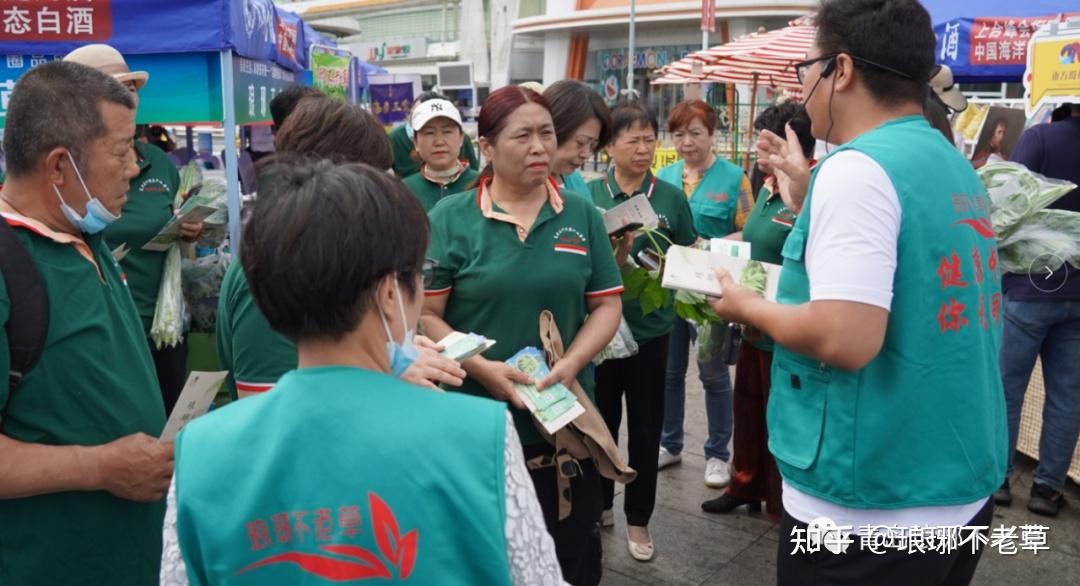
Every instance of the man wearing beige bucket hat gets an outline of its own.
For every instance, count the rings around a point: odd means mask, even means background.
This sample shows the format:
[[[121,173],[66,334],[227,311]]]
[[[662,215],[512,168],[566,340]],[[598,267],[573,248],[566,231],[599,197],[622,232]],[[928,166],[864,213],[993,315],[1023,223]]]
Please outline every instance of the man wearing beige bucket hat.
[[[136,140],[134,147],[139,174],[131,180],[121,217],[103,232],[106,240],[112,248],[123,246],[129,251],[120,261],[139,314],[149,344],[167,413],[171,412],[185,381],[186,373],[187,345],[185,340],[174,346],[158,348],[149,338],[165,265],[166,253],[142,250],[143,246],[158,233],[174,214],[174,202],[179,183],[178,171],[161,148]],[[137,108],[139,101],[139,92],[147,83],[150,75],[145,71],[131,71],[122,54],[113,47],[102,44],[92,44],[78,48],[67,55],[63,60],[90,66],[113,77],[129,89]],[[181,224],[182,235],[186,241],[195,241],[201,232],[202,222]]]

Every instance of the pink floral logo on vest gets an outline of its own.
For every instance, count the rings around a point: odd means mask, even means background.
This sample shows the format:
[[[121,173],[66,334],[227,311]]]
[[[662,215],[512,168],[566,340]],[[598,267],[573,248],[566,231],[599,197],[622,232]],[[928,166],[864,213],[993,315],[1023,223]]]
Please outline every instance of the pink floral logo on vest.
[[[373,579],[393,579],[396,572],[398,580],[407,580],[415,566],[419,534],[416,528],[402,536],[396,518],[387,504],[373,492],[368,497],[374,535],[380,556],[362,547],[348,544],[327,544],[318,546],[319,553],[292,551],[275,554],[246,566],[235,573],[240,574],[279,564],[296,564],[305,572],[330,581],[340,582]],[[315,542],[329,540],[333,526],[332,508],[314,510],[314,531],[303,519],[312,512],[303,511],[273,515],[271,519],[278,544],[289,544],[295,540],[304,544],[306,532],[314,534],[308,538]],[[352,537],[361,533],[358,507],[339,507],[338,523],[342,537]],[[265,549],[273,544],[270,534],[270,524],[263,520],[246,523],[248,536],[254,550]]]

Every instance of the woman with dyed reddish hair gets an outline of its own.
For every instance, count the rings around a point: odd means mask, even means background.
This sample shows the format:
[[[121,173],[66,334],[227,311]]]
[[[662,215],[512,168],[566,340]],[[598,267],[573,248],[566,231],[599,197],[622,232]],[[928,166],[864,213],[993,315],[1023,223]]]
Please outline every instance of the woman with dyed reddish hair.
[[[620,321],[622,284],[600,213],[583,197],[563,197],[552,179],[551,158],[556,149],[556,131],[545,99],[532,90],[511,85],[491,93],[481,110],[478,127],[480,149],[488,163],[473,190],[445,197],[429,212],[432,231],[428,255],[437,265],[424,305],[424,330],[437,340],[454,331],[475,332],[498,342],[491,350],[462,362],[468,376],[460,391],[510,402],[535,489],[555,544],[564,579],[574,585],[599,584],[601,545],[597,527],[600,515],[600,475],[592,458],[559,463],[572,496],[570,515],[560,520],[560,493],[557,482],[554,447],[540,436],[530,414],[514,391],[513,384],[534,382],[504,362],[525,347],[543,348],[539,325],[541,312],[550,311],[567,350],[544,380],[535,381],[541,390],[559,382],[569,386],[576,380],[592,398],[593,378],[588,365],[614,335]]]
[[[712,107],[700,100],[687,100],[676,105],[669,118],[669,129],[681,160],[660,170],[656,176],[680,188],[689,200],[695,228],[701,238],[741,238],[741,231],[754,204],[750,183],[742,169],[712,152],[717,116]],[[706,461],[704,481],[709,488],[722,488],[728,484],[730,454],[727,447],[733,431],[732,387],[728,366],[721,355],[698,361],[700,379],[705,390],[708,436],[704,446]],[[691,342],[698,338],[695,328],[685,320],[677,319],[669,341],[665,390],[664,425],[659,456],[660,469],[679,462],[683,445],[683,419],[685,403],[685,382]],[[715,344],[728,334],[723,325],[718,323],[709,337]]]

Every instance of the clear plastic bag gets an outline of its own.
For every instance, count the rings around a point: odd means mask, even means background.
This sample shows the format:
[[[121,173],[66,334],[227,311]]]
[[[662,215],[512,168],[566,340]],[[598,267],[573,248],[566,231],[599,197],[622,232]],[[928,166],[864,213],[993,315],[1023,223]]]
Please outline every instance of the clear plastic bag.
[[[166,254],[165,266],[156,304],[155,311],[150,334],[156,348],[171,347],[179,343],[183,336],[186,308],[182,288],[181,265],[181,255],[179,245],[172,245]]]
[[[1047,265],[1047,258],[1055,271],[1060,265],[1054,257],[1074,265],[1080,265],[1080,213],[1064,210],[1047,210],[1046,207],[1077,187],[1071,182],[1048,178],[1036,173],[1017,163],[999,162],[989,164],[980,169],[979,174],[988,192],[991,203],[991,220],[996,234],[1003,272],[1028,273],[1036,259],[1040,260],[1039,267]]]
[[[599,365],[609,359],[616,359],[627,358],[636,355],[639,350],[639,346],[634,338],[629,326],[625,319],[621,317],[619,327],[614,337],[594,360],[594,364]]]
[[[182,267],[183,294],[191,315],[191,331],[201,333],[214,333],[216,329],[216,313],[221,285],[226,271],[231,260],[231,255],[223,253],[214,253],[194,260],[188,259],[183,260]]]

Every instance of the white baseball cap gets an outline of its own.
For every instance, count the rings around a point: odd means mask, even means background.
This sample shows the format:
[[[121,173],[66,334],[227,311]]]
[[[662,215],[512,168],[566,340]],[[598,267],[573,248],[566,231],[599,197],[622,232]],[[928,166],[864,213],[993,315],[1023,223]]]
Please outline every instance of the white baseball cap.
[[[429,122],[434,119],[442,117],[452,120],[460,127],[462,127],[462,121],[457,107],[449,101],[441,99],[432,99],[421,103],[416,106],[412,114],[411,120],[411,124],[413,131],[418,132]]]
[[[939,99],[949,108],[956,112],[961,112],[967,108],[967,99],[960,91],[954,82],[952,71],[947,65],[939,65],[935,67],[929,83],[932,89]]]

